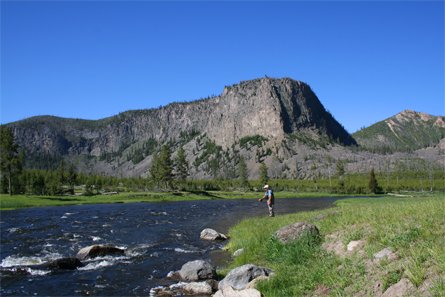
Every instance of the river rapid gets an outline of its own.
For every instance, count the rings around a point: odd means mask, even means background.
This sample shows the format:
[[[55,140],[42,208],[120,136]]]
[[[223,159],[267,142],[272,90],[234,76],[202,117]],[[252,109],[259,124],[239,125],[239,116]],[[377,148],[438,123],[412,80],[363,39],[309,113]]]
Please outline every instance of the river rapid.
[[[200,240],[200,232],[205,228],[212,228],[225,234],[230,227],[245,218],[255,216],[267,216],[268,212],[265,202],[260,203],[253,199],[241,199],[237,200],[214,200],[150,203],[112,204],[68,206],[23,209],[12,211],[1,211],[0,216],[1,242],[0,255],[0,296],[148,296],[151,288],[173,283],[165,277],[169,271],[179,270],[183,264],[189,261],[200,259],[208,260],[217,267],[223,266],[229,257],[220,251],[225,243]],[[125,256],[110,256],[84,261],[85,266],[72,270],[51,271],[31,268],[29,267],[64,257],[74,257],[80,249],[95,244],[108,244],[125,249]],[[276,215],[330,207],[337,198],[315,198],[299,199],[277,199],[276,204]]]

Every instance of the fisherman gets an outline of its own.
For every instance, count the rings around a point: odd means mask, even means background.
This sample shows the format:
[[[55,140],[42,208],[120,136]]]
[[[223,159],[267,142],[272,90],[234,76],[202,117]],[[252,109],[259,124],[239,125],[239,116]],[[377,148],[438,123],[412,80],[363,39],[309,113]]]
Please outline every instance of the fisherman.
[[[269,216],[272,217],[274,217],[274,195],[272,189],[266,184],[263,188],[265,192],[262,198],[257,200],[260,202],[261,202],[265,199],[267,199],[267,204],[269,212]]]

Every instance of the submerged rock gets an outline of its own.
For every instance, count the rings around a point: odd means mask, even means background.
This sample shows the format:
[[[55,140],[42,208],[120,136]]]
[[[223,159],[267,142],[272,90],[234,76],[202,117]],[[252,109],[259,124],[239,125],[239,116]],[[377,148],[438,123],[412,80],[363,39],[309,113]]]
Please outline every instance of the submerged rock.
[[[87,247],[83,248],[77,253],[76,258],[80,260],[84,260],[89,258],[93,258],[102,256],[115,255],[123,255],[125,254],[125,250],[113,246],[107,245],[94,245]]]
[[[227,238],[227,236],[212,229],[209,228],[203,229],[200,234],[200,238],[206,240],[226,240]]]
[[[62,258],[51,261],[44,264],[41,266],[52,270],[60,270],[58,269],[67,270],[73,270],[83,266],[85,265],[77,258],[71,257],[67,257],[69,258]]]
[[[196,261],[191,261],[184,264],[179,272],[179,275],[182,280],[189,281],[193,281],[211,279],[216,279],[216,271],[214,267],[208,262],[203,260],[194,260]]]
[[[236,290],[242,290],[248,288],[250,282],[254,281],[256,278],[266,276],[264,277],[268,277],[273,274],[272,270],[267,268],[261,267],[251,264],[246,264],[236,268],[230,271],[224,279],[220,282],[218,287],[220,291],[226,287],[231,287]]]
[[[83,267],[84,265],[78,258],[72,257],[67,257],[65,258],[61,258],[49,261],[41,264],[35,265],[29,265],[24,268],[24,269],[29,268],[35,270],[41,270],[45,271],[49,270],[53,271],[54,270],[74,270],[80,267]]]
[[[320,240],[320,234],[318,228],[314,225],[308,223],[302,222],[298,222],[293,224],[283,227],[275,233],[275,237],[282,243],[286,243],[300,239],[304,236],[308,235],[315,240]]]

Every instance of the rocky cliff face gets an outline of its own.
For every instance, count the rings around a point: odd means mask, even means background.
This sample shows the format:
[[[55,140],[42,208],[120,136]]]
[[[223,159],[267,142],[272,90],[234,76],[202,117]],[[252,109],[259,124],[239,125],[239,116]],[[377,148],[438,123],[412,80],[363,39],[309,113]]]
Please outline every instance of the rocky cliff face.
[[[226,87],[220,96],[187,103],[174,103],[158,109],[128,111],[112,117],[96,121],[57,118],[48,116],[31,118],[8,125],[13,129],[17,142],[27,153],[29,164],[39,164],[39,157],[50,156],[76,162],[81,170],[128,176],[144,175],[149,167],[152,155],[160,144],[169,142],[174,152],[179,146],[184,146],[189,162],[194,165],[190,173],[196,177],[212,177],[209,161],[220,165],[224,163],[235,165],[238,156],[245,154],[250,167],[255,167],[258,162],[270,160],[274,157],[282,160],[291,158],[295,151],[291,148],[308,140],[347,145],[355,145],[355,141],[348,133],[325,109],[309,86],[305,83],[287,78],[280,79],[262,78]]]
[[[347,145],[355,144],[354,140],[345,130],[324,108],[316,96],[307,84],[286,78],[280,79],[263,78],[258,80],[248,81],[226,88],[221,96],[215,99],[216,103],[210,117],[206,132],[211,138],[224,147],[228,147],[244,136],[258,135],[279,140],[284,139],[286,135],[305,130],[315,131],[321,135],[325,135],[332,139],[338,139],[340,143]]]

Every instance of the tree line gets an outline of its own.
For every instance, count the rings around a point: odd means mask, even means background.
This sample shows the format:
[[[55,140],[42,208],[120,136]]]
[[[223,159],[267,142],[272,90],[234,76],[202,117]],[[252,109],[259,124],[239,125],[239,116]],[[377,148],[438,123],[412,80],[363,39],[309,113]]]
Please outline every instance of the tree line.
[[[239,157],[236,170],[236,179],[193,180],[189,178],[189,166],[184,149],[180,146],[173,159],[170,145],[163,145],[153,156],[153,161],[146,178],[123,178],[94,174],[88,174],[77,172],[76,167],[72,164],[61,161],[55,170],[24,169],[24,154],[15,142],[12,131],[4,126],[0,126],[0,192],[10,194],[59,195],[72,195],[77,194],[92,195],[109,192],[138,191],[169,191],[173,190],[190,191],[199,191],[218,190],[222,191],[243,190],[261,190],[264,184],[269,183],[278,191],[283,190],[305,192],[358,193],[376,193],[407,190],[420,191],[436,191],[445,189],[444,172],[428,171],[428,178],[423,177],[417,172],[406,170],[403,175],[396,173],[376,173],[372,167],[369,174],[346,174],[343,162],[337,162],[335,175],[325,178],[321,177],[308,179],[277,179],[271,180],[268,175],[268,168],[264,163],[260,163],[258,180],[249,180],[247,164],[243,156]]]

